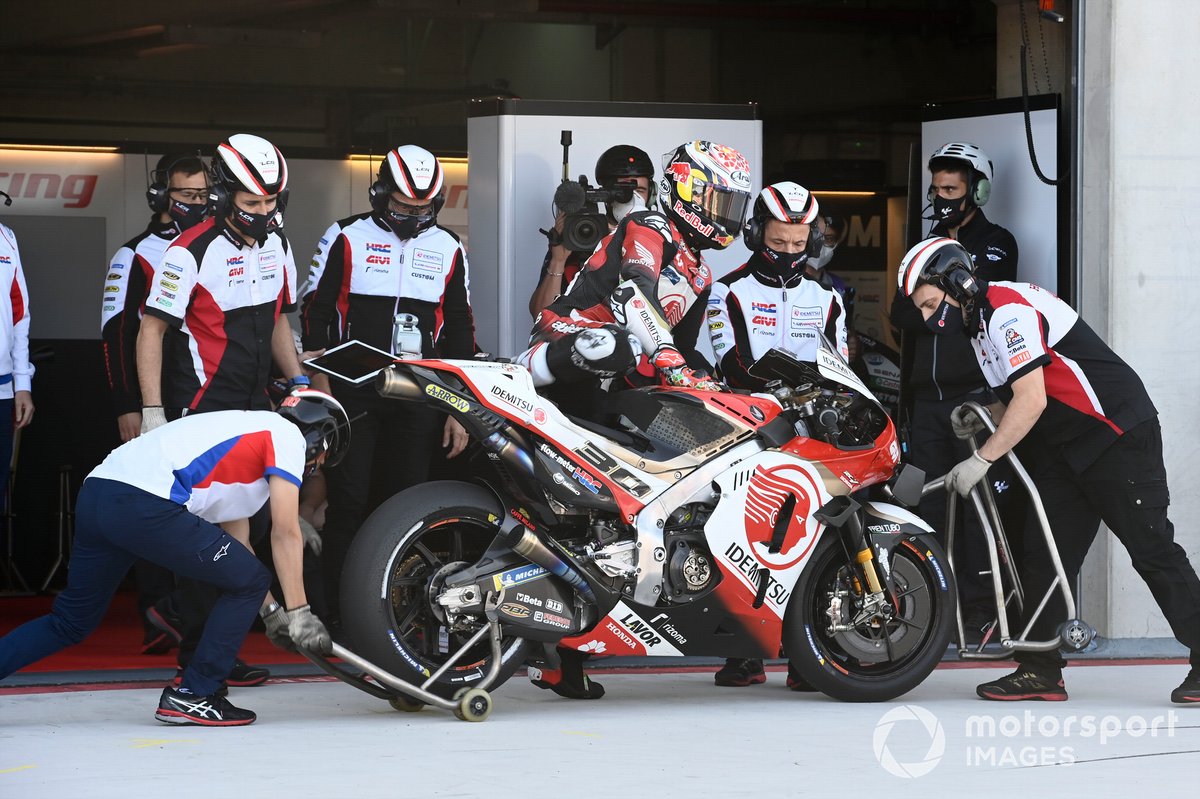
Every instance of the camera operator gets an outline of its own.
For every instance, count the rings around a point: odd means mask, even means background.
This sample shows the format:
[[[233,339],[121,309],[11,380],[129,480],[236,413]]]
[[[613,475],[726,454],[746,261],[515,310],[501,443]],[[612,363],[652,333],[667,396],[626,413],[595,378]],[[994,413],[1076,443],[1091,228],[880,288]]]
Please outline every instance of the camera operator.
[[[619,186],[630,186],[634,190],[628,202],[617,201],[606,204],[607,233],[612,232],[623,217],[632,211],[652,209],[656,206],[654,195],[654,169],[652,161],[645,151],[628,144],[612,146],[602,153],[596,164],[595,177],[601,188],[610,191]],[[555,226],[546,233],[550,245],[543,262],[538,284],[530,298],[529,309],[531,316],[535,317],[561,295],[592,251],[573,251],[567,247],[563,237],[564,224],[568,222],[568,215],[556,206]]]

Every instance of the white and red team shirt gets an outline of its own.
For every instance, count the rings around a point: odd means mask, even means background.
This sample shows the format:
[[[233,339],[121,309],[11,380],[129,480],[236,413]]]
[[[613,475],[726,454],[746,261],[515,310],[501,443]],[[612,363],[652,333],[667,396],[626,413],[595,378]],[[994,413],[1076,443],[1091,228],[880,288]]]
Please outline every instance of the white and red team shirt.
[[[0,399],[12,399],[16,391],[31,391],[31,381],[35,370],[29,361],[29,329],[30,325],[29,298],[16,236],[10,227],[0,224]]]
[[[393,347],[393,329],[395,314],[408,313],[417,317],[424,357],[470,359],[476,352],[474,320],[470,300],[469,267],[465,248],[454,233],[435,224],[409,239],[401,239],[373,213],[364,213],[332,223],[322,237],[312,261],[303,294],[301,321],[303,345],[306,350],[326,348],[353,339],[390,352]]]
[[[105,367],[117,415],[141,411],[142,403],[136,364],[136,344],[144,304],[154,277],[154,272],[167,248],[180,234],[174,221],[163,224],[155,216],[144,231],[121,247],[110,261],[105,281],[101,318],[101,329]]]
[[[802,269],[782,277],[760,253],[755,253],[748,262],[714,283],[708,302],[707,321],[712,347],[722,376],[731,386],[759,390],[767,382],[749,374],[748,369],[772,348],[786,349],[804,361],[816,361],[820,335],[824,335],[848,362],[847,315],[842,296],[831,286],[805,276]]]
[[[1079,316],[1071,307],[1050,292],[1029,283],[992,282],[978,301],[979,326],[971,342],[985,379],[1005,401],[1011,398],[1011,383],[1036,368],[1042,368],[1048,405],[1032,430],[1038,440],[1062,450],[1063,457],[1077,470],[1082,470],[1124,432],[1158,414],[1140,378]]]
[[[235,409],[264,409],[270,407],[267,389],[271,364],[271,341],[277,317],[296,308],[296,268],[288,240],[278,231],[271,232],[263,243],[248,245],[228,228],[223,220],[208,219],[185,232],[168,248],[156,269],[144,311],[187,333],[182,352],[164,350],[162,378],[163,406],[200,411]]]
[[[269,498],[268,477],[276,474],[300,487],[305,469],[305,439],[296,425],[271,411],[219,411],[210,413],[190,415],[161,426],[118,447],[87,476],[123,483],[187,507],[188,511],[214,524],[247,518],[262,508]]]

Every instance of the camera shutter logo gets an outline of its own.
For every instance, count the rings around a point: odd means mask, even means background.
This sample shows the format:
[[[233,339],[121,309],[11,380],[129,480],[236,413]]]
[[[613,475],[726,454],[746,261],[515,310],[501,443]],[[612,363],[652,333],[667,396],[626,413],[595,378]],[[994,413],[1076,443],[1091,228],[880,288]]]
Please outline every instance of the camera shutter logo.
[[[875,757],[885,771],[895,776],[906,779],[918,778],[931,772],[940,762],[945,752],[946,741],[944,729],[935,715],[923,707],[915,705],[904,705],[893,708],[884,714],[876,725],[872,741]],[[929,740],[929,746],[923,757],[911,762],[899,762],[888,746],[888,740],[894,726],[902,722],[917,722],[924,730]],[[900,735],[909,740],[920,740],[913,737],[913,724],[905,724]]]

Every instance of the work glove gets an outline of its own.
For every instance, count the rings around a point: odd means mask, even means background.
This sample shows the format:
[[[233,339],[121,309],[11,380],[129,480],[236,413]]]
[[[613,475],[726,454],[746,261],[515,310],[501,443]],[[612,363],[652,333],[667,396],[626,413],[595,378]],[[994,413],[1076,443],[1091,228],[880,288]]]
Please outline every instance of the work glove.
[[[976,451],[968,458],[955,465],[945,478],[945,486],[948,491],[953,490],[963,497],[967,496],[973,487],[985,477],[991,463],[985,459]]]
[[[950,416],[951,425],[954,435],[960,439],[971,439],[975,434],[984,429],[984,424],[979,415],[969,410],[964,406],[955,407]]]
[[[325,625],[313,614],[307,604],[291,610],[287,611],[288,623],[288,636],[297,648],[324,655],[332,654],[332,639]]]
[[[147,406],[142,409],[142,418],[140,432],[143,435],[166,423],[167,421],[163,407],[159,406]]]
[[[707,391],[722,391],[721,385],[709,377],[705,372],[692,369],[688,367],[684,358],[677,350],[671,347],[664,346],[655,352],[652,362],[658,372],[663,385]]]
[[[319,556],[322,550],[323,542],[321,535],[309,521],[302,517],[299,517],[299,524],[302,534],[304,545],[308,547],[314,555]]]
[[[277,647],[287,651],[295,651],[295,647],[289,635],[289,618],[286,610],[282,606],[274,605],[268,613],[260,614],[266,629],[266,634],[270,642]]]

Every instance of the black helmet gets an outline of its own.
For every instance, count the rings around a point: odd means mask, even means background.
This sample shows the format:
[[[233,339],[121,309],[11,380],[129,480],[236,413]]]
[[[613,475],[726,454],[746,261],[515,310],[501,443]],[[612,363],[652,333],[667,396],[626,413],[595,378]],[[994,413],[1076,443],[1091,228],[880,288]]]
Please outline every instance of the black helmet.
[[[349,447],[351,438],[351,428],[348,416],[342,405],[333,397],[323,392],[309,389],[294,391],[284,398],[276,412],[299,427],[305,439],[305,449],[306,467],[312,468],[322,453],[327,453],[324,465],[333,466],[341,461]]]
[[[595,179],[600,186],[609,186],[615,184],[620,178],[633,177],[648,177],[653,184],[654,170],[653,162],[645,151],[631,145],[622,144],[611,147],[602,153],[595,166]]]

